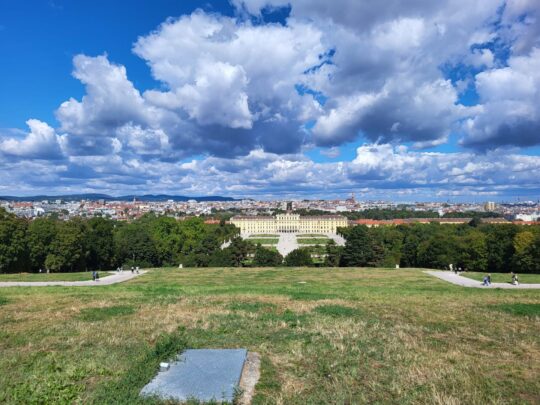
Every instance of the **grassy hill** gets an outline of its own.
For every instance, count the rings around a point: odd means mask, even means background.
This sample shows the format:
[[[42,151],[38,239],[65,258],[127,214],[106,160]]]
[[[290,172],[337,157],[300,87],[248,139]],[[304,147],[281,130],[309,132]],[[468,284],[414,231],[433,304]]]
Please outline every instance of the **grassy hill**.
[[[138,399],[137,393],[153,374],[159,361],[184,348],[246,348],[262,355],[261,376],[254,400],[255,404],[388,403],[537,403],[540,399],[540,291],[468,289],[452,285],[416,270],[288,268],[268,269],[236,269],[159,269],[123,284],[86,288],[0,288],[0,403],[152,403]]]

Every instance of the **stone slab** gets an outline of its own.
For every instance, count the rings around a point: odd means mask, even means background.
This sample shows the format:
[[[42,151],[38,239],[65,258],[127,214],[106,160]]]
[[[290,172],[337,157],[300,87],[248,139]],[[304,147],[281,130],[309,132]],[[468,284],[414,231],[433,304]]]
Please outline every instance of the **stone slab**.
[[[146,396],[155,395],[162,399],[168,399],[183,402],[191,399],[195,399],[204,402],[215,400],[232,402],[235,394],[235,389],[239,386],[241,374],[247,354],[247,349],[190,349],[179,355],[176,361],[172,362],[169,370],[158,373],[155,378],[142,389],[141,395]]]

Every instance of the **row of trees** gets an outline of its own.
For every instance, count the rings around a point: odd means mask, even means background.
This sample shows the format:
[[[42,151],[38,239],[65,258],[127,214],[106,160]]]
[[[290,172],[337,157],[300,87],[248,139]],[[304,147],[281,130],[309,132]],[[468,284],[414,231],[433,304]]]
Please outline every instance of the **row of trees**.
[[[201,218],[192,218],[181,221],[168,217],[150,214],[130,223],[125,223],[103,218],[82,219],[78,217],[68,221],[63,221],[53,218],[39,218],[32,221],[19,218],[0,209],[0,272],[38,271],[47,269],[54,272],[65,272],[115,268],[119,266],[177,266],[182,263],[186,266],[204,266],[209,264],[209,258],[220,249],[221,244],[235,235],[238,231],[234,226],[223,223],[217,225],[206,225]]]
[[[480,224],[474,220],[468,225],[416,224],[393,227],[368,228],[363,225],[339,230],[347,240],[346,245],[340,253],[339,262],[341,266],[376,266],[393,267],[398,263],[401,267],[448,268],[449,264],[472,271],[508,272],[513,271],[527,273],[540,272],[540,226],[522,226],[511,224]]]
[[[309,248],[296,249],[284,258],[278,253],[250,243],[239,238],[234,239],[229,247],[213,255],[209,262],[209,266],[280,266],[377,267],[413,267],[446,269],[451,264],[456,268],[482,272],[501,272],[540,273],[540,226],[520,226],[512,224],[482,224],[474,220],[466,225],[417,224],[371,228],[364,226],[358,226],[340,229],[340,233],[346,238],[345,247],[338,246],[332,241],[326,245],[322,259],[314,258]]]
[[[311,266],[315,265],[310,250],[306,248],[295,249],[284,258],[278,251],[265,248],[259,244],[255,245],[239,237],[232,238],[230,245],[224,249],[216,252],[211,256],[209,266],[214,267],[239,267],[243,266],[260,267],[293,266]]]
[[[397,264],[403,267],[447,268],[449,264],[473,271],[507,272],[511,270],[524,273],[540,272],[540,227],[509,224],[483,224],[476,220],[464,225],[417,224],[371,228],[360,226],[341,228],[340,232],[347,240],[343,248],[331,242],[324,248],[318,248],[319,257],[314,257],[309,248],[296,249],[284,258],[276,251],[257,246],[238,237],[238,229],[222,221],[219,225],[207,225],[200,217],[180,221],[169,217],[150,214],[130,223],[125,223],[103,218],[60,220],[52,218],[41,218],[31,221],[19,218],[0,209],[0,272],[37,271],[44,268],[54,272],[111,269],[120,266],[177,266],[181,262],[185,267],[258,266],[307,266],[312,265],[393,267]],[[232,240],[227,248],[221,249],[222,242]]]

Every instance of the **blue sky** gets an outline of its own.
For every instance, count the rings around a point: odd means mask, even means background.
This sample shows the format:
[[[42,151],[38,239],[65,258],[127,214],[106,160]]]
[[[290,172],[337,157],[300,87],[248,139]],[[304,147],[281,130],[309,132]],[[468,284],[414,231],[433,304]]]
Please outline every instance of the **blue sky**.
[[[146,63],[131,52],[131,46],[138,36],[150,32],[169,17],[190,13],[197,8],[229,14],[234,10],[226,0],[209,3],[193,0],[178,1],[174,0],[130,0],[129,8],[124,2],[100,0],[93,1],[33,0],[26,1],[0,0],[0,51],[7,56],[0,65],[0,76],[2,80],[2,91],[0,95],[0,122],[3,127],[23,128],[29,115],[56,124],[54,111],[61,102],[71,97],[81,98],[84,93],[84,86],[71,76],[73,57],[78,54],[97,55],[107,53],[111,59],[126,66],[130,78],[141,91],[160,85],[152,79]]]
[[[0,143],[0,195],[15,194],[101,192],[113,194],[154,192],[193,195],[215,194],[259,198],[335,198],[353,192],[364,199],[425,200],[507,200],[540,198],[540,137],[540,7],[536,1],[487,0],[480,6],[464,0],[435,2],[420,1],[407,5],[391,0],[383,8],[374,1],[338,0],[331,3],[323,0],[133,1],[129,3],[105,1],[28,1],[0,0]]]

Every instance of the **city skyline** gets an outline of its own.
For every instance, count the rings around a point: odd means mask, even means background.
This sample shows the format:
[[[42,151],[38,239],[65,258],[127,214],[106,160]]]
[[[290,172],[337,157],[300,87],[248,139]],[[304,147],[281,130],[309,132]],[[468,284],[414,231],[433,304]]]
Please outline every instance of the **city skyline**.
[[[6,59],[0,68],[0,195],[14,195],[102,193],[111,195],[158,194],[265,199],[346,198],[352,191],[361,200],[411,201],[537,201],[540,196],[540,4],[534,1],[439,2],[419,1],[409,4],[391,0],[383,7],[369,1],[245,0],[217,1],[132,1],[129,6],[104,2],[33,1],[25,4],[0,0],[0,50]]]

